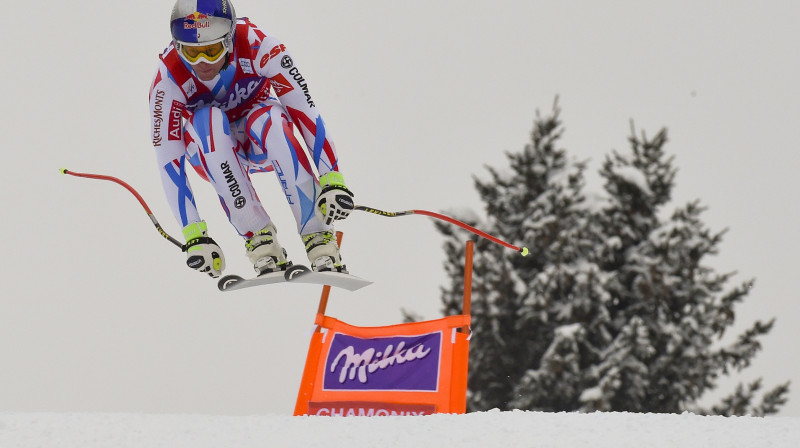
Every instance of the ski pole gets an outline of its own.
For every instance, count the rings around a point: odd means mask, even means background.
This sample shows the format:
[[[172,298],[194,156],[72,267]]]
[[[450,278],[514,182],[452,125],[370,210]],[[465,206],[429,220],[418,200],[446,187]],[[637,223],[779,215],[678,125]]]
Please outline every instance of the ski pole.
[[[415,214],[429,216],[458,226],[493,242],[518,252],[523,256],[526,256],[530,253],[528,247],[519,247],[509,243],[458,220],[438,213],[424,210],[409,210],[397,212],[388,212],[365,206],[356,205],[353,209],[387,217],[395,217],[411,215]]]
[[[144,209],[159,233],[166,239],[183,250],[183,244],[165,232],[151,211],[149,207],[139,193],[127,183],[117,178],[110,176],[94,174],[82,173],[67,170],[65,167],[59,170],[61,173],[78,177],[103,180],[112,181],[122,186],[135,196]]]

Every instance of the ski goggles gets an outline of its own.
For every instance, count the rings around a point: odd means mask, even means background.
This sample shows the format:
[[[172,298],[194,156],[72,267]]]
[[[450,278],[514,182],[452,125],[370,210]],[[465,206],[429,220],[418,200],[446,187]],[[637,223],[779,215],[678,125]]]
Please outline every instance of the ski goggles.
[[[221,40],[210,43],[197,45],[192,45],[180,42],[179,47],[179,51],[181,55],[189,64],[194,65],[204,61],[210,63],[214,63],[220,60],[226,53],[226,49],[222,40]]]

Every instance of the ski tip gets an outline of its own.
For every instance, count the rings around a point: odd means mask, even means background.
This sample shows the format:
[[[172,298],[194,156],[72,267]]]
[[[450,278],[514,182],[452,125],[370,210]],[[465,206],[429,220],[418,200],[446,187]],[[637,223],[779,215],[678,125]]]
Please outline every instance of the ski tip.
[[[67,171],[69,171],[65,168],[60,168],[59,171],[61,174],[67,174]]]
[[[236,275],[227,275],[223,277],[218,281],[218,289],[221,291],[225,291],[232,288],[241,281],[245,281],[243,277]]]
[[[522,247],[520,250],[521,255],[524,257],[528,255],[529,255],[529,249],[526,247]]]

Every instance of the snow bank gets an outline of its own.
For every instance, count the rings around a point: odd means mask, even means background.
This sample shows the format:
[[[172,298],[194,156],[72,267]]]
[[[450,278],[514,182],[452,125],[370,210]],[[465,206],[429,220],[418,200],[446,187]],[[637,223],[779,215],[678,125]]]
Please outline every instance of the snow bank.
[[[216,416],[182,415],[13,413],[0,413],[0,447],[151,448],[191,448],[305,447],[438,447],[488,447],[609,448],[632,447],[665,448],[800,447],[800,418],[704,417],[690,414],[676,415],[613,413],[583,414],[491,411],[464,415],[438,415],[423,417],[337,418],[273,416]]]

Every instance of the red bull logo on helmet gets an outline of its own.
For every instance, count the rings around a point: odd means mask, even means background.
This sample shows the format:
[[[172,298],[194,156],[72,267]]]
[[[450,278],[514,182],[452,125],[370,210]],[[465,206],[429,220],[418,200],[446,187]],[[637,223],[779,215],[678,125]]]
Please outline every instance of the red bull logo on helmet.
[[[184,18],[184,29],[195,29],[208,28],[210,25],[209,16],[206,14],[198,12],[193,13],[188,15]]]

